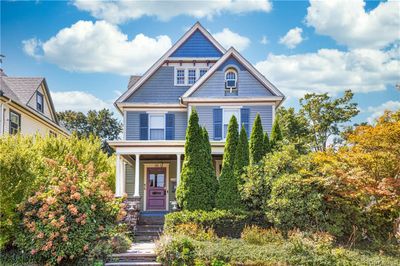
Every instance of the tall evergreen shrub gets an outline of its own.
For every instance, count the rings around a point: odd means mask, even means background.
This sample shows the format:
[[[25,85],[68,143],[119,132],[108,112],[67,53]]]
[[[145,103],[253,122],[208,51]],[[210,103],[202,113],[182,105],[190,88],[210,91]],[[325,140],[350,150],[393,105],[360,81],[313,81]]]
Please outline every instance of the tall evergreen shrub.
[[[211,176],[209,170],[207,170],[209,166],[209,162],[205,157],[209,150],[205,144],[204,146],[204,140],[203,131],[198,123],[198,115],[195,109],[193,109],[190,116],[186,134],[185,155],[181,176],[181,181],[176,191],[176,195],[179,206],[183,209],[188,210],[211,210],[214,206],[214,199],[215,191],[211,189],[213,181],[213,176]]]
[[[259,162],[265,154],[264,149],[264,135],[260,116],[258,113],[253,124],[250,140],[249,149],[250,164],[255,164]]]
[[[239,185],[241,179],[240,178],[244,171],[244,168],[249,165],[249,154],[248,139],[246,131],[244,127],[244,125],[242,125],[241,130],[239,136],[239,140],[236,151],[235,158],[234,167],[234,171],[235,175],[239,182],[238,183]]]
[[[224,155],[222,167],[222,172],[219,178],[219,188],[216,197],[216,207],[219,209],[237,209],[241,207],[241,203],[240,196],[238,190],[237,178],[235,177],[234,168],[235,156],[238,143],[238,125],[236,117],[232,116],[228,125],[228,131],[225,144],[224,151]]]
[[[279,120],[277,119],[275,119],[272,129],[271,134],[271,140],[270,142],[271,150],[275,149],[278,143],[279,142],[283,139],[279,124]]]
[[[271,146],[270,141],[268,136],[268,132],[265,132],[264,137],[264,153],[266,154],[271,152]]]
[[[210,176],[210,186],[209,186],[213,193],[213,203],[215,203],[215,195],[218,189],[218,182],[212,158],[211,151],[211,147],[208,133],[205,127],[204,126],[202,130],[203,136],[203,144],[205,148],[204,150],[205,152],[204,156],[205,162],[205,169],[206,173]]]

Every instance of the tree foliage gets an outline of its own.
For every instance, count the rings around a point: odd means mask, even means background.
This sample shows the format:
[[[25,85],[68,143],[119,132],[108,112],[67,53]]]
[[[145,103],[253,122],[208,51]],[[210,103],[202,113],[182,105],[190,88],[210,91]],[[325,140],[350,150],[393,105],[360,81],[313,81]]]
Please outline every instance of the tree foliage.
[[[122,131],[122,123],[117,120],[114,116],[113,118],[113,112],[107,109],[103,109],[99,111],[93,110],[89,110],[86,116],[83,112],[72,111],[70,110],[62,112],[58,112],[57,116],[61,124],[67,129],[78,136],[78,137],[85,138],[89,137],[91,135],[98,137],[103,140],[102,147],[104,151],[110,154],[114,151],[110,148],[105,140],[114,140],[118,138]]]
[[[265,132],[263,140],[264,147],[264,151],[266,154],[271,152],[272,151],[271,148],[271,144],[268,136],[268,132]]]
[[[257,113],[256,117],[254,121],[251,133],[249,147],[249,152],[250,164],[255,164],[259,162],[265,154],[264,149],[264,134],[260,115]]]
[[[271,137],[270,144],[271,150],[273,150],[277,148],[277,146],[283,138],[281,132],[279,123],[280,123],[278,119],[275,119],[275,120],[272,127],[271,133]]]
[[[180,207],[185,210],[210,210],[214,207],[215,201],[215,181],[216,183],[215,174],[210,172],[210,147],[205,141],[205,134],[198,123],[198,115],[195,109],[192,109],[186,133],[185,152],[184,160],[181,175],[181,181],[176,192],[176,197]]]
[[[307,94],[300,100],[301,108],[300,112],[309,122],[309,129],[311,133],[311,140],[313,149],[317,151],[325,151],[328,145],[328,140],[330,136],[338,135],[340,131],[339,124],[348,121],[353,117],[358,114],[357,103],[351,103],[354,94],[349,90],[345,92],[343,97],[335,99],[331,98],[327,93],[323,94],[314,94],[316,93]]]
[[[224,209],[228,210],[237,209],[241,207],[240,196],[238,190],[238,181],[235,175],[235,166],[234,166],[238,141],[238,125],[236,117],[232,116],[229,122],[228,127],[228,131],[225,144],[223,161],[222,168],[222,172],[219,178],[219,188],[216,197],[216,207],[219,209]]]
[[[241,130],[239,136],[239,140],[236,151],[235,155],[234,170],[234,174],[236,178],[240,181],[240,177],[243,173],[244,172],[244,168],[248,166],[249,164],[249,150],[248,139],[246,131],[244,127],[244,125],[242,125]]]

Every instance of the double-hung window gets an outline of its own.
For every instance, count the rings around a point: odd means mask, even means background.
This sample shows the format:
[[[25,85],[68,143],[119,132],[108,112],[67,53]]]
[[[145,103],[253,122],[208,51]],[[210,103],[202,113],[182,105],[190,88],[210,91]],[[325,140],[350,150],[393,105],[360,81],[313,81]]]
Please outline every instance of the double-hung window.
[[[38,91],[37,90],[36,96],[37,110],[43,113],[44,111],[43,98],[43,94],[42,94]]]
[[[196,79],[196,69],[188,69],[188,84],[191,85],[195,83]]]
[[[149,117],[149,122],[150,140],[164,140],[165,138],[165,115],[163,114],[150,114]]]
[[[240,109],[236,109],[231,108],[227,109],[224,109],[223,112],[223,133],[224,139],[226,138],[228,126],[230,120],[232,116],[235,116],[237,120],[239,126],[240,124]]]
[[[10,134],[16,134],[20,130],[21,124],[21,118],[20,114],[17,113],[11,110],[10,111],[9,126]]]
[[[176,72],[176,84],[179,85],[184,85],[185,83],[185,69],[177,69]]]

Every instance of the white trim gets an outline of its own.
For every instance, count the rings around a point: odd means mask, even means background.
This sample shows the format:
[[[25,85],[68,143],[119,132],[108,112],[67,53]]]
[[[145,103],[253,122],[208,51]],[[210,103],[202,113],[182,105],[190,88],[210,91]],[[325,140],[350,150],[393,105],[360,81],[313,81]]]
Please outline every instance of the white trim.
[[[143,205],[143,210],[146,211],[147,211],[147,168],[158,167],[165,167],[166,169],[166,176],[165,180],[166,184],[166,206],[165,210],[168,211],[169,211],[169,167],[170,163],[143,163],[144,167],[143,184],[144,191],[143,195],[144,200]],[[150,210],[153,211],[158,211],[156,210]]]
[[[233,111],[238,111],[238,115],[237,119],[238,125],[241,125],[241,112],[240,108],[235,108],[229,107],[225,108],[224,106],[221,107],[222,111],[222,140],[226,140],[225,133],[225,122],[224,124],[225,116],[225,112],[226,110]],[[227,126],[229,125],[229,121],[228,120]],[[240,131],[240,126],[239,129]]]
[[[146,71],[144,75],[130,88],[115,101],[118,102],[123,102],[149,78],[164,62],[168,58],[197,30],[200,30],[206,37],[210,41],[214,44],[219,51],[223,54],[226,52],[225,48],[215,40],[213,36],[198,22],[194,26],[185,33],[156,63],[154,63],[152,67]]]
[[[188,109],[193,106],[195,107],[198,106],[221,106],[221,108],[224,107],[234,106],[235,107],[239,105],[237,104],[242,104],[246,106],[251,106],[270,105],[275,105],[275,102],[234,102],[224,102],[223,105],[219,105],[220,102],[215,102],[217,103],[211,102],[198,102],[194,103],[189,103],[188,105]]]
[[[183,97],[181,98],[184,103],[197,102],[214,103],[229,102],[233,103],[244,102],[242,103],[249,102],[277,102],[281,101],[285,98],[284,97],[276,96],[270,96],[266,97],[246,97],[230,98],[232,97],[226,98],[215,98],[195,97]]]
[[[187,69],[183,67],[175,67],[174,70],[174,86],[187,86]],[[183,70],[184,75],[183,78],[183,82],[182,84],[178,84],[177,81],[177,73],[179,70]]]
[[[123,125],[124,123],[123,128],[123,139],[126,140],[127,132],[126,128],[127,126],[127,111],[125,110],[123,110]]]
[[[232,47],[220,58],[220,60],[215,63],[205,75],[188,90],[183,94],[182,98],[187,98],[197,90],[221,65],[231,56],[233,56],[251,73],[267,88],[278,96],[284,97],[284,95],[270,82],[251,64]]]
[[[167,113],[171,111],[176,112],[185,112],[188,110],[185,108],[167,108],[167,112],[166,110],[165,112],[166,108],[159,109],[155,108],[155,109],[143,108],[125,108],[122,110],[129,112],[127,111],[138,112],[155,113]]]
[[[276,111],[276,107],[274,104],[272,107],[272,124],[273,124],[275,120]]]

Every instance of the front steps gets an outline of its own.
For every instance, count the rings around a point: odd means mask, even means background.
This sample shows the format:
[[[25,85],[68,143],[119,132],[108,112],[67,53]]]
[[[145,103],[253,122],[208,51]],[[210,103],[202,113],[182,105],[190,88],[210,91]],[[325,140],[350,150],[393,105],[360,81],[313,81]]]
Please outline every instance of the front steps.
[[[118,254],[113,254],[109,262],[104,265],[108,266],[157,266],[163,264],[156,262],[155,246],[155,242],[159,237],[162,234],[164,221],[164,213],[158,214],[160,213],[141,213],[137,224],[134,238],[134,242],[135,242],[132,246],[127,252]]]

